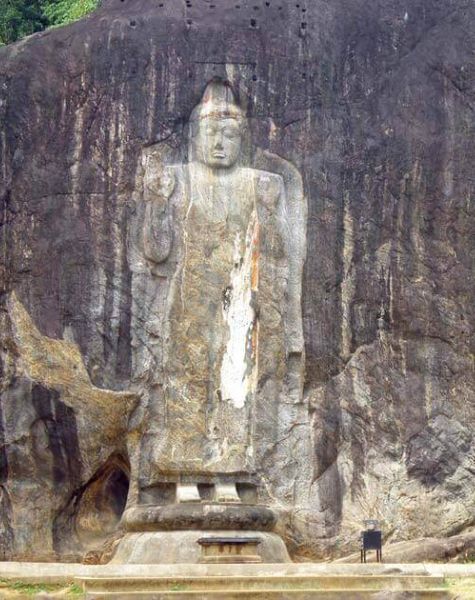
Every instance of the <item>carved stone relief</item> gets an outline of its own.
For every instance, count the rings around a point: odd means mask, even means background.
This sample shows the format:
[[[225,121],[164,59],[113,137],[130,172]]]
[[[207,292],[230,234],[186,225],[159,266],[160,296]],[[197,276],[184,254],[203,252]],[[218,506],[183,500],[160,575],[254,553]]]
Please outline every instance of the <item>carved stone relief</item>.
[[[304,352],[300,301],[302,270],[305,253],[306,204],[299,172],[286,160],[251,146],[248,122],[228,82],[211,81],[189,119],[186,159],[177,163],[172,146],[167,142],[143,150],[142,183],[137,194],[137,217],[132,238],[131,261],[137,287],[148,288],[146,305],[136,306],[135,317],[147,321],[150,340],[133,340],[137,346],[144,345],[142,360],[137,361],[135,376],[148,378],[151,393],[143,422],[143,439],[139,453],[139,499],[145,489],[161,483],[178,483],[177,499],[199,499],[196,484],[210,482],[216,486],[216,500],[239,500],[235,484],[256,481],[260,441],[259,412],[270,402],[278,403],[283,396],[297,403],[301,401]]]

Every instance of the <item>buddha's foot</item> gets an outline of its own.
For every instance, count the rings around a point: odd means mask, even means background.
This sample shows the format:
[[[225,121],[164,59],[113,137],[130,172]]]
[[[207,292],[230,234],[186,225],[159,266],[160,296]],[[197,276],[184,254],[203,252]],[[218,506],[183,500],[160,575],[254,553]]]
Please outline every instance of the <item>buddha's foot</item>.
[[[176,494],[177,502],[181,503],[186,502],[201,502],[201,498],[199,492],[197,484],[189,484],[177,483]]]
[[[238,494],[235,483],[216,483],[215,488],[215,501],[218,502],[233,502],[231,503],[242,502]]]

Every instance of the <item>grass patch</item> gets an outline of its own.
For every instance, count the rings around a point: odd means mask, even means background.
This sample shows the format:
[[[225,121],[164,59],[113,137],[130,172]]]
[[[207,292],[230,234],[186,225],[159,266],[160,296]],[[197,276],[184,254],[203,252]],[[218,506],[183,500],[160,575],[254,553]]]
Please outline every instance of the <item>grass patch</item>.
[[[74,583],[68,585],[35,583],[30,583],[18,580],[14,581],[3,578],[0,578],[0,588],[2,591],[0,598],[22,598],[33,597],[40,593],[45,592],[56,593],[61,592],[60,597],[65,598],[73,598],[78,599],[84,595],[82,588],[78,584]]]
[[[68,591],[71,595],[78,595],[82,596],[84,594],[83,590],[81,586],[75,583],[73,583],[73,584],[69,586]]]
[[[57,591],[58,587],[53,585],[39,584],[34,584],[26,583],[19,581],[15,581],[10,584],[9,587],[14,590],[30,595],[33,595],[40,592]]]

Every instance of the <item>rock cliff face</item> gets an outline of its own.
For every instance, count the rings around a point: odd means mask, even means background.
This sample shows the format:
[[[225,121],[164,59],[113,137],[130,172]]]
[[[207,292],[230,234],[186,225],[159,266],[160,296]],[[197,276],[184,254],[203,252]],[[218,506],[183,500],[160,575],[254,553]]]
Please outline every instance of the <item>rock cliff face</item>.
[[[142,291],[133,284],[129,233],[136,209],[134,195],[144,149],[164,141],[172,148],[181,144],[190,114],[213,76],[229,80],[245,103],[254,146],[290,161],[302,175],[308,206],[307,251],[302,294],[306,363],[304,399],[262,416],[275,436],[260,464],[265,493],[281,515],[280,528],[295,558],[317,558],[354,548],[362,518],[380,518],[388,538],[394,541],[420,536],[449,536],[473,525],[475,510],[475,416],[473,360],[473,206],[475,147],[474,5],[466,1],[324,0],[216,0],[107,0],[91,17],[70,26],[38,34],[0,51],[1,280],[2,290],[0,445],[0,555],[6,558],[71,559],[100,546],[116,529],[126,501],[138,416],[151,386],[143,347],[151,340],[151,324],[136,317]]]

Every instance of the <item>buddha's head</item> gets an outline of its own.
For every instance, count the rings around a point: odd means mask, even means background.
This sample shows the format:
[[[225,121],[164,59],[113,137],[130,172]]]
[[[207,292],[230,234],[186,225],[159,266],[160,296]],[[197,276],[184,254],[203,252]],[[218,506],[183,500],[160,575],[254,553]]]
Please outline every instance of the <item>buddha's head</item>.
[[[190,119],[192,148],[194,159],[214,169],[228,169],[236,164],[240,156],[245,120],[244,114],[235,101],[234,95],[229,84],[218,81],[213,81],[207,86],[201,101],[194,109]]]

